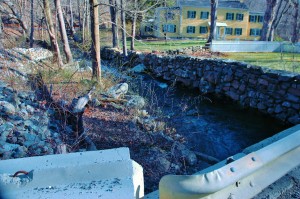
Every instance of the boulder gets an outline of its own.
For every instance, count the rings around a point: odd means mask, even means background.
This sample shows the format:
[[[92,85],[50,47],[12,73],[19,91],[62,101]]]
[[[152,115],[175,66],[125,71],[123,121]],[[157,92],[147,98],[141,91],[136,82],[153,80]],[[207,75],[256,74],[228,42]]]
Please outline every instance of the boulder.
[[[145,101],[143,97],[136,95],[132,95],[134,96],[130,96],[130,98],[126,104],[127,107],[129,108],[136,109],[140,109],[144,107],[145,105]]]
[[[13,115],[15,114],[16,110],[13,104],[10,103],[5,101],[0,101],[0,114],[5,115]]]
[[[175,157],[178,159],[184,159],[184,162],[185,160],[187,164],[192,166],[196,164],[198,160],[197,161],[197,157],[196,154],[191,151],[184,145],[179,143],[175,143],[174,152]]]
[[[115,99],[117,99],[121,97],[119,96],[125,95],[128,91],[128,84],[126,83],[122,83],[115,85],[108,89],[107,94],[109,96]]]
[[[137,65],[131,69],[130,68],[130,72],[136,73],[140,73],[144,72],[146,68],[144,64],[139,64]]]

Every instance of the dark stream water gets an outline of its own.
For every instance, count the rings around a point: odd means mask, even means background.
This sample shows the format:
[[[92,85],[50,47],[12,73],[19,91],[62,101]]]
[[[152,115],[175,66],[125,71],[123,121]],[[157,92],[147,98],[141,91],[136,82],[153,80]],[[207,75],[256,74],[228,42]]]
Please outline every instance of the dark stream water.
[[[150,106],[150,114],[152,109],[155,114],[159,113],[162,117],[169,117],[168,124],[176,128],[177,133],[185,137],[186,143],[191,150],[200,152],[217,158],[221,160],[240,152],[245,148],[277,133],[287,128],[283,123],[257,111],[249,109],[242,109],[236,104],[227,100],[217,99],[210,99],[209,97],[203,96],[198,91],[178,86],[173,87],[157,80],[147,75],[137,77],[133,82],[138,83],[138,92],[147,99]]]

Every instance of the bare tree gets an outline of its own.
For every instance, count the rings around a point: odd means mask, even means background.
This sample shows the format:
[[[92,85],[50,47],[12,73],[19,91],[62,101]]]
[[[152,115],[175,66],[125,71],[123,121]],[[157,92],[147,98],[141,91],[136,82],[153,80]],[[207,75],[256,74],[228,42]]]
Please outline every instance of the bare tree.
[[[299,0],[292,0],[292,2],[290,3],[292,3],[294,8],[294,12],[292,16],[293,18],[293,28],[291,41],[294,43],[298,42],[299,38],[299,26],[298,22],[299,18]]]
[[[76,32],[74,26],[74,18],[73,13],[72,2],[73,1],[69,0],[69,4],[70,14],[70,26],[71,34],[73,37]]]
[[[269,36],[268,41],[273,41],[274,39],[275,30],[276,30],[284,14],[286,14],[290,9],[292,4],[287,0],[283,0],[279,2],[279,5],[276,12],[277,13],[273,23],[272,24]]]
[[[3,28],[2,17],[0,13],[0,40],[1,41],[3,32]],[[2,42],[0,42],[0,50],[1,48],[2,50],[3,46]]]
[[[135,46],[136,27],[137,15],[137,0],[134,0],[134,7],[132,19],[132,25],[131,40],[131,48],[129,49],[134,50]]]
[[[119,48],[119,44],[118,27],[118,19],[117,15],[118,11],[118,5],[117,0],[109,0],[110,6],[111,23],[112,25],[112,42],[113,48]]]
[[[0,3],[0,11],[3,15],[7,16],[12,19],[14,19],[19,23],[21,27],[24,31],[25,35],[28,35],[28,27],[23,17],[23,14],[17,9],[15,4],[10,0],[1,0]],[[24,9],[25,5],[21,7]]]
[[[90,16],[89,11],[88,0],[84,0],[84,11],[83,24],[82,35],[82,39],[83,43],[85,42],[86,38],[90,35],[89,30],[90,32],[90,22],[89,24],[90,20]]]
[[[57,41],[56,36],[55,30],[52,19],[51,11],[50,7],[49,2],[48,0],[43,0],[44,12],[47,24],[47,28],[49,35],[51,44],[54,54],[54,60],[55,58],[57,62],[59,67],[62,67],[63,65],[62,58],[60,52],[59,46]]]
[[[99,11],[98,6],[99,8],[98,1],[99,0],[90,0],[90,12],[91,28],[92,44],[91,48],[92,60],[92,77],[93,79],[97,79],[97,81],[101,81],[101,69],[100,50],[100,40],[99,21]]]
[[[69,44],[66,30],[65,25],[64,19],[61,6],[61,0],[55,0],[55,5],[57,12],[58,16],[58,20],[59,24],[61,38],[63,45],[63,49],[66,56],[67,63],[69,63],[73,62],[73,59],[71,51]]]
[[[210,30],[209,37],[207,43],[210,43],[214,38],[215,40],[216,32],[216,28],[217,14],[218,0],[212,0],[210,1],[211,3],[211,19]]]
[[[261,33],[261,37],[260,40],[263,41],[267,41],[270,37],[272,26],[276,17],[277,12],[278,8],[279,4],[280,6],[280,1],[283,1],[281,0],[266,0],[267,4],[267,7],[265,13],[263,25]]]
[[[81,0],[77,0],[77,6],[78,18],[80,31],[82,31],[82,22],[81,15],[81,11],[80,6],[81,8],[80,1]]]
[[[123,53],[124,57],[128,56],[127,55],[127,51],[126,36],[126,30],[125,15],[125,8],[126,0],[121,0],[121,14],[122,30],[122,37]]]
[[[34,0],[31,0],[31,24],[30,39],[30,48],[34,47],[33,46],[34,40]]]

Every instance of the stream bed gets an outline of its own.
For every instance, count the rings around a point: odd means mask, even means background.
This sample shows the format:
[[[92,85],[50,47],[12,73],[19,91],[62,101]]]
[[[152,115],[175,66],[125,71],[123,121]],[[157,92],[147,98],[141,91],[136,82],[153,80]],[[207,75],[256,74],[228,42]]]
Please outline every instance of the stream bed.
[[[243,109],[229,100],[215,99],[201,95],[199,91],[179,86],[173,86],[157,80],[149,75],[143,75],[138,75],[133,82],[137,85],[136,92],[147,99],[149,107],[148,107],[150,114],[159,115],[166,118],[168,124],[175,128],[177,133],[185,138],[186,144],[191,150],[203,153],[221,160],[240,152],[245,148],[277,133],[287,128],[288,126],[268,115],[264,114],[252,109]]]

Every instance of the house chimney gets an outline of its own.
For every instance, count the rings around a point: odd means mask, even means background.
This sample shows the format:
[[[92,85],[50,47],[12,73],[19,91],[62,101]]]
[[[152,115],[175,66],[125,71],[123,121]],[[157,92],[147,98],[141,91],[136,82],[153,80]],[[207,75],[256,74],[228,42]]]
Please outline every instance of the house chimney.
[[[240,0],[241,3],[244,3],[244,0]]]

